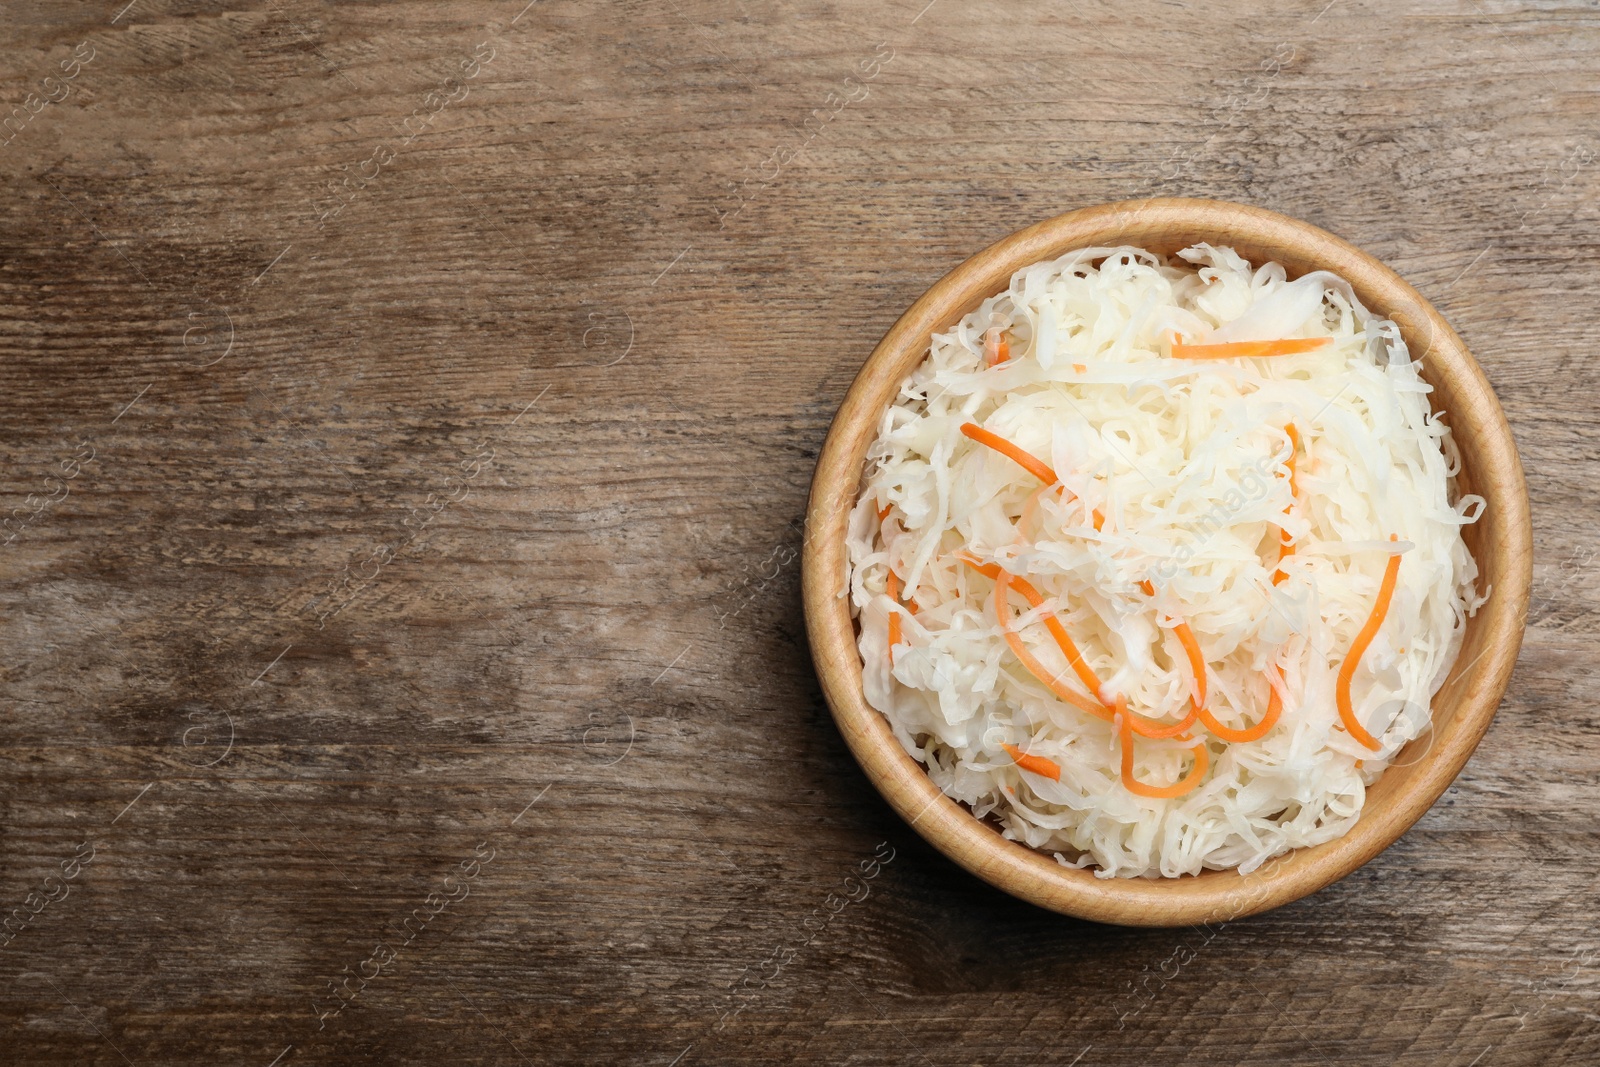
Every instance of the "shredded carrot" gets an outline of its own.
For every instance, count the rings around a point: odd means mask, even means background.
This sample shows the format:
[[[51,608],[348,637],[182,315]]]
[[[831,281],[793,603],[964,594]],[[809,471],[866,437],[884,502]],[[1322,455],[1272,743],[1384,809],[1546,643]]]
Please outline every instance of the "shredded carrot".
[[[1298,496],[1296,458],[1301,445],[1300,436],[1294,424],[1290,421],[1285,428],[1290,441],[1291,449],[1287,462],[1291,499],[1291,504],[1286,507],[1284,513],[1289,515]],[[1276,570],[1272,581],[1274,585],[1280,584],[1287,576],[1281,565],[1283,559],[1295,553],[1295,546],[1287,528],[1280,528],[1279,566]]]
[[[1075,363],[1072,365],[1074,371],[1079,374],[1083,374],[1086,373],[1087,369],[1086,365]]]
[[[1010,575],[996,565],[994,600],[994,608],[1004,639],[1023,666],[1038,680],[1064,701],[1090,714],[1108,721],[1112,718],[1111,712],[1096,700],[1077,693],[1048,672],[1044,665],[1030,653],[1010,624],[1006,593],[1010,586]]]
[[[1127,710],[1125,697],[1118,696],[1119,706],[1124,714],[1131,720],[1134,732],[1149,739],[1168,739],[1184,734],[1193,726],[1197,719],[1198,708],[1192,704],[1188,713],[1180,721],[1162,726],[1155,725],[1150,719]]]
[[[1240,730],[1222,726],[1209,711],[1201,708],[1199,717],[1208,730],[1223,740],[1232,743],[1243,743],[1258,740],[1269,732],[1280,718],[1282,707],[1281,700],[1276,687],[1271,685],[1269,679],[1269,692],[1267,708],[1261,719],[1255,726]]]
[[[1098,699],[1101,683],[1099,678],[1083,659],[1079,650],[1057,617],[1052,614],[1044,619],[1044,623],[1081,682],[1089,689],[1091,695]],[[1045,603],[1045,598],[1027,581],[1019,577],[1007,574],[1003,579],[1022,594],[1035,609]]]
[[[1191,698],[1196,711],[1204,715],[1203,709],[1206,702],[1207,690],[1206,661],[1191,629],[1186,622],[1178,620],[1174,628],[1174,633],[1186,652],[1195,680],[1196,693]]]
[[[1291,339],[1271,341],[1254,341],[1190,345],[1174,340],[1171,346],[1171,357],[1182,359],[1216,359],[1240,357],[1264,357],[1299,354],[1316,350],[1332,343],[1332,337]]]
[[[985,348],[985,358],[989,366],[994,366],[1007,361],[1010,357],[1009,344],[1004,340],[1001,327],[993,327],[986,333]]]
[[[886,520],[892,509],[892,504],[887,504],[877,511],[877,515],[881,524]]]
[[[1026,754],[1017,746],[1004,742],[1002,746],[1021,769],[1046,777],[1060,782],[1061,770],[1058,764],[1048,758]]]
[[[959,428],[965,436],[1010,458],[1049,486],[1056,484],[1059,480],[1054,469],[1033,455],[1003,438],[968,421]],[[1093,525],[1096,531],[1102,530],[1105,515],[1097,508],[1092,510]]]
[[[1193,747],[1194,765],[1187,775],[1172,785],[1161,787],[1146,785],[1133,777],[1133,725],[1129,718],[1125,716],[1120,718],[1118,725],[1121,748],[1121,780],[1128,791],[1139,796],[1156,799],[1169,799],[1183,796],[1194,790],[1198,786],[1208,770],[1209,758],[1205,742],[1196,743]]]
[[[1085,660],[1059,620],[1053,614],[1043,621],[1060,650],[1091,694],[1087,698],[1061,683],[1058,675],[1051,675],[1042,663],[1030,653],[1010,624],[1010,614],[1005,598],[1007,590],[1014,587],[1037,609],[1046,599],[1027,581],[1004,570],[997,564],[982,564],[969,554],[962,551],[956,557],[973,569],[995,581],[994,610],[1005,640],[1024,667],[1061,699],[1102,720],[1113,721],[1113,711],[1099,699],[1101,682]],[[1160,725],[1143,716],[1127,711],[1124,698],[1120,698],[1125,716],[1139,735],[1153,739],[1169,738],[1186,732],[1196,720],[1196,711],[1192,706],[1189,713],[1177,723]]]
[[[888,635],[887,639],[889,660],[892,666],[895,646],[901,642],[901,621],[897,610],[891,606],[888,622]],[[886,593],[896,606],[899,602],[900,584],[896,575],[891,568],[888,573],[886,581]]]
[[[984,563],[967,552],[957,552],[956,557],[975,571],[992,580],[997,580],[1001,572],[999,565],[995,563]]]
[[[1392,553],[1389,558],[1375,603],[1367,622],[1358,633],[1336,678],[1336,702],[1341,720],[1347,731],[1362,745],[1374,751],[1380,750],[1381,744],[1367,732],[1356,719],[1351,702],[1350,688],[1354,673],[1361,657],[1376,635],[1387,613],[1395,588],[1400,562],[1400,554]],[[1391,534],[1390,541],[1398,540],[1398,535]]]
[[[1056,473],[1049,465],[1003,438],[968,421],[959,428],[965,436],[1008,457],[1023,467],[1046,484],[1055,484],[1058,480]]]

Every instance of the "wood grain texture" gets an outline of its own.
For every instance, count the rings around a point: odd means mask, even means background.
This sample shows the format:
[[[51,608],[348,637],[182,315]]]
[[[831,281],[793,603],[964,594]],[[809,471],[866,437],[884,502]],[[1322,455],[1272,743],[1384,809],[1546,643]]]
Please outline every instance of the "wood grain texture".
[[[1270,4],[673,1],[335,4],[306,0],[41,2],[8,7],[0,63],[0,510],[18,536],[0,549],[0,867],[14,934],[0,951],[4,1059],[15,1063],[1002,1064],[1589,1064],[1600,1058],[1596,633],[1594,284],[1600,137],[1600,13],[1578,0]],[[1352,877],[1273,913],[1213,930],[1129,931],[1067,920],[1000,895],[920,843],[857,770],[822,704],[801,625],[797,555],[809,476],[832,413],[874,341],[934,279],[1002,234],[1073,207],[1157,194],[1253,202],[1322,226],[1386,261],[1444,312],[1483,365],[1517,434],[1535,514],[1535,582],[1530,630],[1504,708],[1461,778],[1405,837]]]

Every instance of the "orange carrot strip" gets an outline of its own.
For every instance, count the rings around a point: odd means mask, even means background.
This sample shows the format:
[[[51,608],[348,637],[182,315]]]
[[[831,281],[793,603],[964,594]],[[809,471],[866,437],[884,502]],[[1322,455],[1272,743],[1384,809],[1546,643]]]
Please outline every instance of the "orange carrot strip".
[[[960,427],[961,432],[969,438],[1006,456],[1026,469],[1036,477],[1048,484],[1055,484],[1058,480],[1055,470],[1041,460],[1003,438],[968,421]]]
[[[985,358],[989,366],[994,366],[1007,361],[1010,357],[1009,344],[1002,338],[1002,327],[993,327],[986,332],[985,347]]]
[[[966,564],[972,569],[992,580],[997,580],[1001,572],[999,565],[995,563],[983,563],[976,558],[965,552],[959,552],[955,554],[961,562]]]
[[[981,564],[967,553],[958,553],[958,559],[996,582],[994,609],[1005,639],[1015,655],[1034,676],[1065,701],[1103,720],[1112,721],[1113,711],[1099,700],[1100,680],[1084,660],[1062,624],[1053,614],[1045,620],[1045,625],[1080,679],[1090,690],[1092,700],[1062,685],[1026,648],[1011,626],[1004,593],[1013,586],[1036,608],[1046,599],[1028,582],[1005,571],[997,564]],[[1143,716],[1126,711],[1124,699],[1124,711],[1134,730],[1142,736],[1154,739],[1170,738],[1186,732],[1196,720],[1195,709],[1177,723],[1160,725]]]
[[[1367,732],[1356,719],[1351,702],[1350,689],[1353,676],[1360,659],[1376,635],[1385,617],[1393,595],[1400,563],[1400,554],[1392,553],[1387,564],[1376,601],[1368,620],[1356,637],[1336,679],[1336,700],[1340,718],[1346,729],[1360,744],[1374,751],[1381,749],[1380,743]],[[1392,534],[1390,540],[1398,540],[1397,535]]]
[[[877,515],[881,524],[886,520],[892,509],[892,505],[887,504],[877,511]]]
[[[1264,357],[1299,354],[1316,350],[1332,343],[1332,337],[1292,339],[1269,341],[1252,341],[1194,345],[1184,344],[1175,340],[1171,346],[1171,357],[1182,359],[1218,359],[1240,357]]]
[[[901,621],[897,610],[891,608],[888,620],[888,654],[892,666],[895,646],[901,642]],[[900,586],[898,578],[891,568],[888,573],[886,581],[886,593],[897,606],[899,601]]]
[[[1018,659],[1031,674],[1064,701],[1092,715],[1110,721],[1112,717],[1111,711],[1096,700],[1085,697],[1070,689],[1049,673],[1042,663],[1032,656],[1010,625],[1009,610],[1005,597],[1011,581],[1009,573],[996,566],[994,608],[1004,638]]]
[[[1196,683],[1196,692],[1191,698],[1195,708],[1203,713],[1207,692],[1206,662],[1196,639],[1187,623],[1180,620],[1175,625],[1174,632],[1187,655]]]
[[[1054,469],[1028,452],[995,434],[969,422],[962,425],[960,429],[965,436],[1010,458],[1048,485],[1053,485],[1059,480]],[[1104,514],[1097,508],[1092,510],[1093,525],[1097,532],[1103,528]]]
[[[1074,371],[1079,374],[1083,374],[1086,373],[1087,369],[1086,365],[1075,363],[1072,365]]]
[[[1089,689],[1091,694],[1098,699],[1101,683],[1099,678],[1083,659],[1079,650],[1057,617],[1053,613],[1044,619],[1044,623],[1081,682]],[[1046,599],[1029,583],[1020,577],[1007,575],[1008,583],[1024,596],[1034,608],[1040,607]]]
[[[1203,741],[1193,746],[1194,765],[1190,772],[1173,785],[1162,787],[1150,786],[1135,779],[1133,773],[1133,728],[1130,719],[1125,716],[1120,719],[1118,726],[1121,749],[1121,780],[1128,791],[1143,797],[1158,799],[1169,799],[1183,796],[1194,790],[1200,784],[1210,764],[1206,745]]]
[[[1149,739],[1166,739],[1176,737],[1187,732],[1194,724],[1197,718],[1198,708],[1191,703],[1190,709],[1184,718],[1175,723],[1157,726],[1148,718],[1126,710],[1126,697],[1119,697],[1124,713],[1131,719],[1134,732]]]
[[[1205,727],[1221,739],[1233,743],[1243,743],[1257,740],[1266,735],[1280,718],[1282,708],[1281,701],[1276,687],[1271,687],[1269,682],[1269,696],[1267,708],[1262,718],[1255,726],[1240,730],[1222,726],[1209,711],[1202,708],[1198,714]]]
[[[1002,746],[1021,769],[1046,777],[1059,782],[1061,774],[1060,766],[1048,758],[1026,754],[1017,746],[1002,742]]]
[[[1284,509],[1287,516],[1292,510],[1294,502],[1298,497],[1298,489],[1296,465],[1296,456],[1301,446],[1300,435],[1292,422],[1285,426],[1291,445],[1291,451],[1287,464],[1292,502]],[[1287,528],[1280,528],[1279,565],[1273,577],[1272,584],[1280,584],[1287,576],[1281,565],[1283,559],[1295,553],[1295,546]]]

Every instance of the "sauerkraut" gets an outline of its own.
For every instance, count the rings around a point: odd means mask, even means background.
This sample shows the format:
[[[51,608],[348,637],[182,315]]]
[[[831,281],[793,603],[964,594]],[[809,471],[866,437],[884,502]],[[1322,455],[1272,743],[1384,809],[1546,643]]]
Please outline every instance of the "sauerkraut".
[[[1016,840],[1104,876],[1177,876],[1215,867],[1251,872],[1272,856],[1342,836],[1360,815],[1366,791],[1407,743],[1430,730],[1429,705],[1459,650],[1465,619],[1480,605],[1476,566],[1459,532],[1482,511],[1482,498],[1458,496],[1454,445],[1396,325],[1367,311],[1344,280],[1322,271],[1291,280],[1277,262],[1253,267],[1231,249],[1200,244],[1167,258],[1133,247],[1086,249],[1017,271],[1008,287],[933,341],[884,416],[848,532],[851,601],[858,620],[865,696],[940,788]],[[1274,690],[1281,711],[1259,739],[1229,743],[1197,722],[1172,739],[1133,737],[1132,777],[1155,788],[1180,782],[1204,757],[1204,777],[1182,797],[1147,797],[1129,790],[1121,770],[1124,712],[1167,727],[1191,715],[1201,691],[1212,720],[1236,731],[1260,722]],[[1401,553],[1391,603],[1348,683],[1349,704],[1375,751],[1344,726],[1335,700],[1339,671],[1371,615],[1391,553]],[[1326,337],[1322,346],[1299,354],[1217,359],[1173,359],[1174,339],[1190,345]],[[1043,600],[997,617],[995,584],[978,566],[1024,579]],[[964,425],[1005,440],[1049,468],[1043,475],[974,438]],[[1177,631],[1185,624],[1205,663],[1198,679]],[[1069,633],[1089,674],[1074,670],[1056,629]],[[1036,662],[1029,669],[1008,643],[1007,628]]]

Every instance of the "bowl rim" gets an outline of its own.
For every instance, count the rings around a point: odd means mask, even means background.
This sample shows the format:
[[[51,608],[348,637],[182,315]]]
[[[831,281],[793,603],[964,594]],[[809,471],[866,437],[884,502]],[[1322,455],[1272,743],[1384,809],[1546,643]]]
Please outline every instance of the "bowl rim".
[[[964,261],[932,285],[886,332],[848,389],[819,454],[807,511],[802,558],[802,596],[809,640],[823,693],[852,754],[890,806],[926,840],[969,872],[1014,896],[1066,915],[1120,925],[1169,926],[1230,921],[1289,903],[1351,873],[1401,836],[1453,782],[1490,725],[1519,653],[1532,577],[1532,531],[1524,477],[1509,425],[1484,373],[1454,330],[1420,293],[1379,260],[1312,224],[1257,207],[1217,200],[1149,197],[1069,211],[1010,234]],[[1006,286],[1015,270],[1079,248],[1130,244],[1170,253],[1197,240],[1230,245],[1253,263],[1277,258],[1293,276],[1324,268],[1347,280],[1370,310],[1395,320],[1434,391],[1429,401],[1446,415],[1462,457],[1461,485],[1488,501],[1470,532],[1487,600],[1472,619],[1451,674],[1433,699],[1430,743],[1413,763],[1392,766],[1369,790],[1361,817],[1345,835],[1326,844],[1291,850],[1246,876],[1230,870],[1158,879],[1103,878],[1059,864],[1051,855],[1006,839],[942,792],[896,739],[884,717],[864,701],[855,629],[846,594],[845,522],[859,494],[867,449],[900,382],[926,355],[930,338]]]

